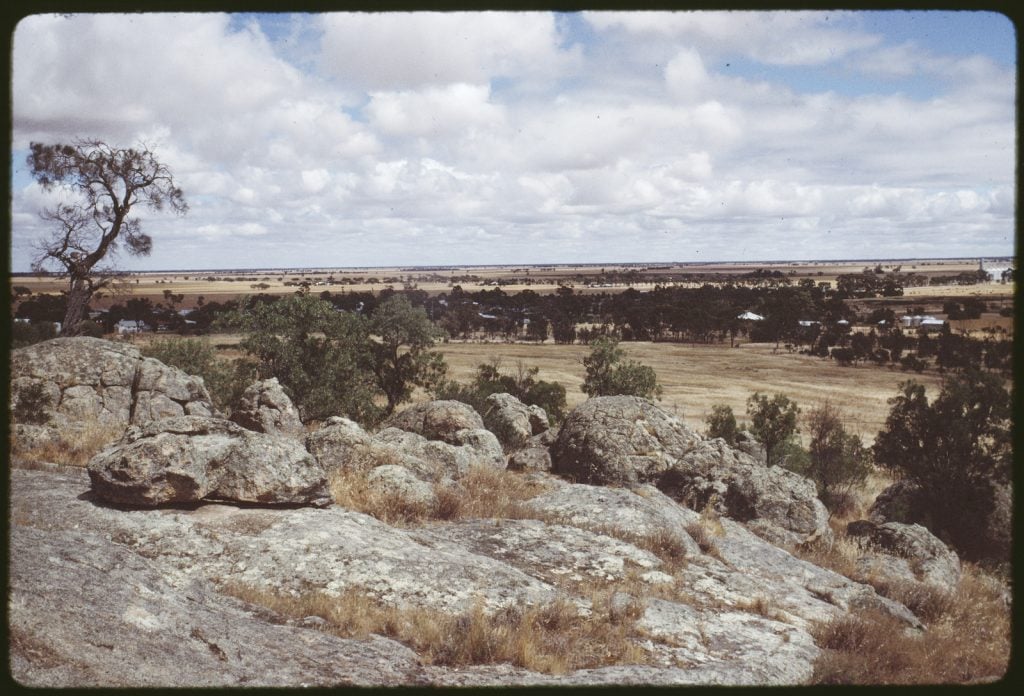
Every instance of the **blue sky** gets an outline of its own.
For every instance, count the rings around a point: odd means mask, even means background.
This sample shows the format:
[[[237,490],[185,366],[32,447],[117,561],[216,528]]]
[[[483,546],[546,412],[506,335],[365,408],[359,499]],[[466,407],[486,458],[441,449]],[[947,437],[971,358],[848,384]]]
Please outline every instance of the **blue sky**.
[[[87,135],[126,145],[145,140],[172,169],[192,208],[185,219],[138,211],[155,242],[151,257],[120,259],[131,269],[727,260],[1010,255],[1014,250],[1016,36],[1005,16],[982,12],[601,12],[593,13],[320,14],[40,15],[25,19],[15,31],[12,82],[12,269],[27,270],[34,240],[48,233],[37,213],[62,194],[42,192],[22,164],[30,141],[57,142]]]

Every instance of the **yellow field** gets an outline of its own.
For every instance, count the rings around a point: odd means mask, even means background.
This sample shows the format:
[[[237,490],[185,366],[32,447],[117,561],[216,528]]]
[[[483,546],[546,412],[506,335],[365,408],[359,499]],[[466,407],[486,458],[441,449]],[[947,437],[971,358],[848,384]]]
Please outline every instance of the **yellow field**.
[[[761,269],[784,272],[794,282],[804,278],[833,283],[837,275],[860,272],[866,267],[864,262],[752,262],[748,263],[665,264],[645,268],[608,264],[604,266],[498,267],[455,267],[445,270],[389,268],[217,271],[144,272],[130,275],[123,293],[92,300],[93,308],[103,308],[129,297],[147,297],[162,302],[164,290],[185,295],[181,307],[194,307],[200,295],[207,301],[225,301],[242,295],[263,292],[270,294],[292,294],[298,287],[284,283],[308,281],[312,292],[377,292],[389,286],[399,290],[407,283],[431,294],[449,292],[453,281],[469,293],[487,289],[502,281],[529,278],[530,284],[504,285],[505,292],[514,293],[527,288],[542,294],[555,292],[561,283],[572,284],[576,275],[595,277],[603,270],[610,274],[629,270],[638,271],[640,280],[631,286],[641,291],[653,289],[654,283],[644,279],[653,275],[703,273],[738,275]],[[987,283],[971,286],[929,286],[905,289],[905,296],[1013,296],[1013,284]],[[946,275],[978,269],[977,259],[927,260],[882,263],[887,272],[899,267],[904,272]],[[66,282],[58,279],[23,276],[11,279],[11,285],[24,286],[37,293],[58,293],[66,288]],[[614,292],[626,289],[624,284],[593,288],[578,284],[573,288],[580,293]],[[478,282],[460,281],[460,277],[477,276]]]
[[[930,396],[937,395],[941,379],[933,373],[916,374],[872,366],[840,367],[833,361],[781,351],[773,354],[774,344],[744,344],[739,347],[630,342],[621,344],[628,357],[654,368],[664,389],[661,406],[679,416],[690,426],[703,430],[705,417],[717,403],[730,406],[740,421],[745,417],[747,398],[755,391],[766,393],[783,393],[799,404],[804,413],[829,400],[847,414],[849,428],[869,444],[883,425],[889,410],[888,399],[895,395],[898,383],[911,378],[926,385]],[[540,345],[489,343],[448,343],[438,347],[446,356],[452,378],[462,381],[470,380],[478,364],[499,356],[506,368],[514,368],[517,361],[540,368],[538,379],[560,382],[565,387],[570,408],[587,399],[580,388],[585,374],[581,359],[590,352],[586,346],[545,344]]]
[[[667,343],[627,342],[620,344],[628,358],[653,367],[664,390],[659,405],[699,431],[705,429],[704,420],[714,405],[729,405],[740,421],[745,418],[747,398],[756,391],[769,394],[783,393],[800,406],[803,414],[829,401],[845,413],[848,428],[870,444],[883,425],[889,410],[888,400],[895,395],[899,383],[911,379],[927,386],[929,398],[938,394],[942,378],[933,372],[916,373],[868,365],[841,367],[832,360],[774,350],[774,344],[747,343],[731,349],[728,345],[698,345]],[[570,409],[588,398],[580,389],[586,375],[582,360],[591,350],[585,345],[569,345],[455,341],[436,345],[449,366],[448,377],[464,383],[471,381],[478,365],[499,358],[505,372],[514,372],[519,361],[526,367],[539,367],[538,379],[561,383],[565,388]],[[210,344],[224,346],[217,351],[224,358],[241,357],[241,352],[224,348],[238,344],[240,334],[217,334],[206,337]],[[145,333],[131,339],[141,346],[157,336]],[[424,401],[430,397],[418,389],[413,400]]]

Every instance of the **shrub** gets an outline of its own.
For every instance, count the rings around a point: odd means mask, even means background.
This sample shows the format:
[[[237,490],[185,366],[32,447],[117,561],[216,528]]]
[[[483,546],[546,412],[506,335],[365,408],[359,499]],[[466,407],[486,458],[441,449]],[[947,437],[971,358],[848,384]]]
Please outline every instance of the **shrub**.
[[[712,413],[706,418],[707,428],[707,436],[710,438],[722,438],[730,445],[735,445],[738,429],[737,422],[731,407],[723,405],[716,405],[712,407]]]
[[[822,651],[815,664],[812,682],[818,684],[966,684],[995,681],[1003,677],[1009,666],[1011,639],[1009,610],[1002,598],[998,583],[967,563],[961,582],[952,597],[940,595],[919,597],[915,607],[931,621],[921,634],[908,633],[905,626],[893,617],[871,610],[858,610],[816,628],[811,632]]]
[[[756,392],[748,400],[747,414],[751,416],[751,431],[765,449],[767,464],[771,466],[780,463],[783,445],[797,434],[797,417],[800,409],[783,394],[776,394],[771,398]]]
[[[870,472],[870,453],[862,444],[859,437],[846,431],[841,412],[826,401],[822,406],[811,411],[807,416],[808,430],[811,439],[807,454],[806,466],[797,468],[789,467],[813,480],[817,484],[819,497],[830,510],[834,510],[839,502],[846,498],[853,488],[862,484]]]
[[[98,338],[102,338],[104,335],[104,330],[101,324],[87,319],[80,322],[78,326],[78,335]]]
[[[218,357],[217,351],[202,339],[188,339],[168,338],[155,340],[141,349],[144,355],[157,359],[167,365],[175,367],[191,375],[202,377],[215,407],[220,411],[228,413],[238,401],[242,393],[256,378],[255,364],[242,360],[229,361]]]
[[[915,355],[911,354],[907,354],[900,359],[901,370],[913,370],[918,373],[922,373],[927,364]]]
[[[989,515],[995,506],[996,487],[1009,485],[1012,461],[1011,430],[1011,399],[1000,377],[975,370],[967,370],[961,374],[946,380],[938,397],[929,403],[923,386],[912,381],[900,384],[898,395],[889,401],[892,406],[883,429],[876,438],[872,451],[876,462],[898,476],[905,476],[919,486],[931,531],[948,540],[963,554],[970,558],[992,558],[1002,553],[987,528]]]
[[[50,419],[48,411],[53,405],[51,395],[46,392],[42,382],[34,382],[18,390],[13,408],[14,421],[19,423],[45,425]]]
[[[662,391],[653,368],[631,360],[623,362],[625,352],[618,347],[618,340],[608,337],[602,337],[590,343],[591,354],[583,359],[583,364],[586,370],[586,377],[581,389],[589,396],[627,395],[648,398],[660,398]]]
[[[303,421],[322,420],[333,415],[344,415],[365,425],[379,421],[383,410],[374,403],[374,396],[379,393],[373,368],[367,321],[358,315],[336,311],[330,303],[304,293],[269,301],[253,298],[243,303],[242,308],[220,320],[221,327],[239,329],[247,334],[238,346],[256,359],[260,378],[276,377],[295,404]]]

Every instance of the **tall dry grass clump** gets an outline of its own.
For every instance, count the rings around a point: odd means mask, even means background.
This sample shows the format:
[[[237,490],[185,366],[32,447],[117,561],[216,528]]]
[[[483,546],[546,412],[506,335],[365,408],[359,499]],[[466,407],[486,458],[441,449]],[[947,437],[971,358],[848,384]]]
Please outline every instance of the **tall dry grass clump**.
[[[86,421],[58,431],[56,438],[40,442],[32,446],[25,447],[12,436],[10,444],[10,451],[16,458],[17,466],[30,469],[33,465],[54,464],[62,466],[85,467],[93,457],[108,445],[119,439],[125,433],[125,426],[93,421]]]
[[[921,618],[928,621],[926,631],[911,634],[897,619],[876,612],[864,611],[854,612],[814,630],[815,642],[824,650],[815,665],[813,681],[818,684],[967,684],[995,681],[1004,676],[1009,666],[1011,644],[1010,613],[999,582],[974,565],[965,564],[963,577],[957,589],[950,597],[929,602],[923,609]]]
[[[336,598],[315,591],[296,598],[236,583],[224,587],[226,593],[248,602],[266,607],[293,620],[314,616],[324,619],[324,629],[340,637],[364,638],[372,634],[383,635],[408,645],[427,664],[454,666],[506,663],[545,674],[562,674],[573,670],[617,664],[645,663],[649,656],[637,643],[636,620],[642,611],[631,605],[618,606],[609,598],[595,597],[589,614],[581,613],[572,602],[562,599],[546,604],[528,607],[511,606],[492,612],[486,611],[482,602],[476,602],[468,610],[454,615],[419,607],[397,607],[385,605],[366,593],[351,588]]]
[[[481,518],[520,519],[537,517],[523,503],[549,490],[550,486],[539,480],[518,472],[486,466],[475,466],[456,482],[440,484],[434,488],[440,502],[447,510],[447,516],[438,515],[438,519]]]
[[[517,472],[485,466],[475,466],[456,481],[447,480],[433,484],[433,501],[410,500],[399,493],[379,490],[371,484],[368,477],[373,468],[387,464],[400,464],[400,456],[392,450],[371,447],[362,450],[354,457],[351,467],[333,472],[329,486],[334,499],[340,506],[373,516],[386,523],[401,526],[418,525],[433,520],[452,520],[474,518],[522,519],[536,516],[522,503],[548,490],[549,486],[538,480]]]

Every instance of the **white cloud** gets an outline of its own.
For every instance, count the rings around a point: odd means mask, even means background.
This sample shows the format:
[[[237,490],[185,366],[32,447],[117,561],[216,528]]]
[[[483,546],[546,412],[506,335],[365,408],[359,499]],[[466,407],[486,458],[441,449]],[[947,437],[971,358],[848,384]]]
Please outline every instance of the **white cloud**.
[[[383,134],[403,136],[429,136],[463,134],[468,128],[501,128],[503,116],[502,109],[489,101],[490,91],[488,86],[456,83],[438,87],[428,87],[419,91],[383,92],[373,92],[366,110],[371,124]]]
[[[31,17],[18,27],[13,58],[12,250],[15,266],[26,266],[28,243],[44,229],[35,211],[48,199],[32,184],[23,164],[27,142],[92,134],[126,144],[144,137],[170,166],[192,205],[188,218],[147,214],[145,224],[157,241],[152,259],[129,261],[139,267],[262,265],[318,265],[638,260],[863,254],[862,248],[930,251],[941,238],[957,249],[1009,249],[1015,214],[1015,71],[980,55],[952,56],[858,31],[855,15],[790,13],[589,13],[581,17],[528,14],[329,15],[281,22],[272,40],[254,22],[238,30],[225,15],[91,15]],[[878,89],[843,89],[850,75],[884,77]],[[910,71],[883,75],[886,61],[903,57]],[[741,76],[725,66],[733,60],[761,63]],[[896,93],[887,84],[924,85],[928,88]],[[297,46],[297,36],[323,42]],[[804,67],[775,72],[773,64]]]
[[[620,30],[643,37],[687,42],[694,46],[717,54],[736,53],[765,63],[777,65],[814,65],[834,61],[852,52],[877,45],[880,37],[840,26],[843,13],[800,12],[796,11],[768,12],[745,12],[733,11],[701,12],[683,11],[670,13],[656,12],[587,12],[584,16],[589,23],[600,31]]]
[[[554,16],[548,13],[421,13],[351,14],[327,14],[322,16],[323,43],[322,70],[343,84],[364,88],[402,89],[430,84],[481,83],[495,77],[523,77],[549,79],[572,69],[579,61],[579,50],[562,48]]]

